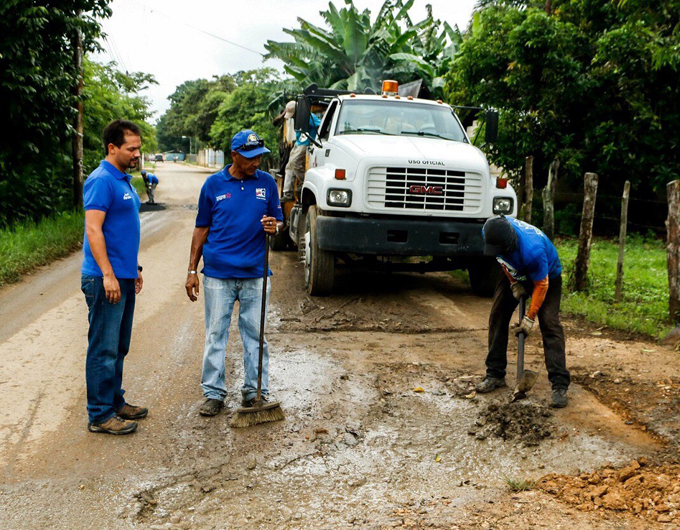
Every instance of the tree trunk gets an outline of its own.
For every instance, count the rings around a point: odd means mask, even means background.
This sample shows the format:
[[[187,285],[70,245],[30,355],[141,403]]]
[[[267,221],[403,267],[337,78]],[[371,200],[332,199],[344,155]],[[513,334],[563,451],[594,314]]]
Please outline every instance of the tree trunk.
[[[667,183],[668,207],[668,217],[666,222],[667,232],[667,260],[669,287],[669,311],[671,320],[676,324],[680,324],[680,179]]]
[[[587,274],[589,266],[593,224],[598,182],[598,175],[594,173],[586,173],[584,180],[584,198],[579,240],[579,244],[574,271],[574,290],[578,291],[582,291],[586,289],[587,281]]]
[[[75,34],[72,38],[72,44],[74,55],[74,66],[77,76],[77,82],[74,88],[75,104],[76,114],[74,120],[74,124],[75,134],[72,140],[73,180],[73,204],[75,208],[82,208],[83,172],[83,104],[82,100],[83,84],[83,42],[81,30],[77,30]]]
[[[525,175],[525,185],[524,208],[524,222],[531,223],[533,199],[533,164],[534,156],[526,156]]]
[[[549,168],[549,175],[547,184],[543,190],[542,196],[543,200],[544,213],[543,230],[550,240],[554,240],[555,231],[554,228],[554,205],[555,189],[557,184],[557,180],[559,168],[559,159],[554,159]]]
[[[621,216],[619,242],[619,248],[617,268],[617,273],[615,287],[615,300],[620,302],[622,299],[622,292],[623,270],[627,229],[628,206],[630,190],[630,181],[625,181],[621,207]]]

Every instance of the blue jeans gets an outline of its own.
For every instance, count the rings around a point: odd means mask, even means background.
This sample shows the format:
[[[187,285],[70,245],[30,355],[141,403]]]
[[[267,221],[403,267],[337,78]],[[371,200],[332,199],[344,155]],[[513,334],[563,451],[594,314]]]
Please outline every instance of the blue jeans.
[[[107,300],[102,278],[83,275],[81,288],[85,296],[89,311],[88,316],[89,323],[87,356],[86,363],[87,405],[89,423],[102,423],[114,416],[126,403],[123,397],[122,380],[124,359],[129,350],[135,303],[135,279],[119,279],[122,300],[113,305]]]
[[[257,392],[257,387],[259,352],[259,340],[262,286],[263,279],[221,279],[204,276],[203,289],[204,287],[206,335],[202,375],[202,388],[206,398],[224,400],[227,394],[225,383],[225,354],[234,304],[237,299],[240,305],[238,326],[243,344],[243,354],[245,381],[241,389],[243,398],[247,400],[254,398]],[[268,395],[268,345],[265,338],[263,352],[262,395]],[[268,280],[267,303],[272,283]]]

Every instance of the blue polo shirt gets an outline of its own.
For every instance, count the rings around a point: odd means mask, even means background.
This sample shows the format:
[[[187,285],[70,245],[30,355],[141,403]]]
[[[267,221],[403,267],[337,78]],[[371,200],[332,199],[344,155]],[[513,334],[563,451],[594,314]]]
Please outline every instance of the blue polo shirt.
[[[158,178],[153,174],[149,174],[151,173],[147,174],[147,179],[150,184],[158,184],[159,182]]]
[[[84,210],[97,210],[105,212],[106,216],[102,227],[106,245],[107,254],[117,279],[134,279],[138,277],[137,267],[140,238],[140,226],[139,211],[141,200],[131,183],[131,176],[120,171],[106,160],[102,160],[98,168],[94,170],[86,180],[83,189],[83,200]],[[102,277],[103,273],[93,257],[85,229],[83,246],[84,258],[81,269],[83,275]]]
[[[261,222],[262,217],[266,215],[282,221],[283,217],[275,181],[271,175],[259,170],[253,175],[240,180],[232,176],[229,172],[230,165],[209,177],[201,188],[195,227],[209,227],[208,238],[203,248],[204,274],[210,277],[225,279],[241,278],[246,280],[263,276],[265,245],[265,235]]]
[[[518,245],[516,250],[507,256],[498,256],[497,260],[507,268],[513,278],[520,281],[542,281],[546,276],[550,279],[555,279],[561,275],[562,267],[556,248],[545,234],[539,229],[523,221],[508,217],[507,219],[512,225],[518,237]]]

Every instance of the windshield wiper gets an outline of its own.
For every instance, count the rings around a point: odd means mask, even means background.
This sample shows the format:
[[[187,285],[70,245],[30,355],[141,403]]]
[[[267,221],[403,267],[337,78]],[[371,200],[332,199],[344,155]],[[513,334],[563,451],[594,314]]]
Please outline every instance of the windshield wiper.
[[[347,129],[343,130],[340,134],[355,133],[365,133],[363,132],[378,134],[386,135],[390,135],[390,133],[385,132],[380,129],[366,128],[357,128],[353,129]]]
[[[433,137],[446,140],[455,141],[454,139],[448,137],[442,136],[436,133],[427,132],[423,131],[414,132],[408,131],[402,131],[401,134],[404,135],[411,135],[424,136]]]

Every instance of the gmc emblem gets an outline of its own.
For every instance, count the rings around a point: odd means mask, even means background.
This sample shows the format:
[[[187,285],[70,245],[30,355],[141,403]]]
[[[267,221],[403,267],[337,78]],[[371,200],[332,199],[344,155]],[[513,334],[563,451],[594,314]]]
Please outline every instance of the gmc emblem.
[[[415,185],[411,185],[409,189],[409,193],[413,194],[430,195],[443,195],[443,186],[433,186]]]

